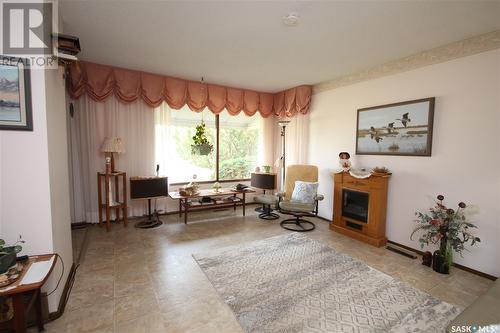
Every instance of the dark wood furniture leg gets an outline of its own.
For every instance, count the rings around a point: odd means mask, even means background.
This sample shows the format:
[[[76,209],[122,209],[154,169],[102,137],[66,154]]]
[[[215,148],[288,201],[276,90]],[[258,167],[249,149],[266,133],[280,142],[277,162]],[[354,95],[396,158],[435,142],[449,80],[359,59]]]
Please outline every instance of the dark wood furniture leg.
[[[182,217],[182,199],[179,199],[179,217]]]
[[[124,227],[127,227],[128,223],[128,214],[127,191],[127,183],[126,178],[127,180],[126,173],[124,173],[123,176],[123,194],[124,196],[123,201],[124,205],[123,209],[123,213]]]
[[[246,194],[247,193],[243,192],[243,202],[242,204],[243,216],[245,216],[246,200]]]
[[[101,207],[102,199],[102,189],[101,178],[98,172],[97,176],[98,188],[98,207],[99,223],[99,227],[103,226],[102,225],[103,220],[102,215],[102,205]]]
[[[188,209],[188,205],[186,200],[185,198],[184,207],[184,223],[187,224]]]
[[[105,195],[106,201],[105,199],[106,221],[106,229],[108,233],[110,230],[110,206],[109,208],[110,203],[109,190],[108,185],[110,180],[108,174],[106,174],[105,177]]]
[[[27,330],[26,326],[25,311],[25,307],[22,293],[12,295],[14,315],[14,328],[16,333],[25,333]]]
[[[115,189],[115,202],[120,202],[119,193],[119,186],[118,177],[115,177],[114,185]],[[119,215],[120,209],[120,207],[116,207],[115,210],[115,220],[117,224],[119,223],[120,213]]]
[[[42,306],[41,295],[41,291],[39,288],[36,292],[35,307],[36,314],[36,318],[38,329],[39,332],[44,331],[43,319],[42,314]]]

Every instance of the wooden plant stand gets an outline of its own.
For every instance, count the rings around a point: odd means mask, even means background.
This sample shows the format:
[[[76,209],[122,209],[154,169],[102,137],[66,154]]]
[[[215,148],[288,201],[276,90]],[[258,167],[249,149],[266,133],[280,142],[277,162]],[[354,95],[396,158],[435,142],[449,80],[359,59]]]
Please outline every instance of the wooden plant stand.
[[[103,222],[103,218],[102,214],[104,208],[106,221],[106,230],[110,232],[110,217],[111,209],[115,209],[115,221],[119,222],[121,209],[123,213],[124,228],[128,225],[127,187],[126,172],[116,171],[111,173],[105,173],[99,172],[97,173],[98,189],[98,202],[99,222],[99,226],[102,226]],[[114,179],[114,189],[114,199],[111,203],[110,193],[111,179]],[[122,181],[121,196],[120,193],[120,185],[119,187],[120,176]],[[104,194],[105,201],[102,200],[103,195],[102,194],[103,188],[105,195]]]

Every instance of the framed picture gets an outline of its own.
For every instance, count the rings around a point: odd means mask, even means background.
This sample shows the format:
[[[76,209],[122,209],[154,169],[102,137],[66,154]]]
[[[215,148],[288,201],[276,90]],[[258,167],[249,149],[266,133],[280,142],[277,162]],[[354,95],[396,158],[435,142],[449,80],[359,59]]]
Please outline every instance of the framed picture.
[[[2,56],[0,64],[0,130],[20,130],[33,131],[32,117],[30,74],[29,67],[26,67],[22,59]]]
[[[356,154],[365,155],[392,155],[415,156],[431,156],[434,111],[435,97],[409,101],[360,109],[358,110],[357,115]]]

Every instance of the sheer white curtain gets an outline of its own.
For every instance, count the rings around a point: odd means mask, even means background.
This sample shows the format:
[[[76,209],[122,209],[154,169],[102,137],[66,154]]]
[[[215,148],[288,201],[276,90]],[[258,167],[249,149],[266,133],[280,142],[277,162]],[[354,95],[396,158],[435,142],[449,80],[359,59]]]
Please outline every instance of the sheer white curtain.
[[[72,149],[71,155],[73,172],[74,204],[73,222],[98,222],[97,185],[97,172],[105,170],[104,154],[100,152],[101,145],[106,137],[114,136],[122,138],[126,152],[119,155],[115,155],[116,169],[127,172],[127,178],[134,176],[150,176],[154,174],[155,166],[154,138],[155,134],[153,110],[140,100],[126,105],[111,97],[103,102],[96,102],[84,95],[78,100],[73,102],[75,109],[74,116],[70,120],[71,143]],[[144,201],[129,201],[129,216],[142,216],[146,211],[146,205]]]
[[[154,124],[155,128],[154,132],[155,136],[155,163],[160,165],[160,175],[168,175],[168,170],[167,170],[170,165],[171,160],[169,157],[172,153],[172,148],[169,144],[169,140],[171,128],[169,125],[171,122],[171,111],[169,107],[166,103],[162,103],[160,106],[154,109]]]
[[[292,118],[286,129],[286,153],[287,165],[298,164],[308,164],[308,149],[309,127],[309,113],[305,115],[301,114],[297,114],[294,118]]]
[[[275,159],[275,153],[276,147],[275,134],[278,130],[274,114],[267,118],[260,117],[260,126],[262,130],[259,145],[259,165],[268,165],[273,166]]]

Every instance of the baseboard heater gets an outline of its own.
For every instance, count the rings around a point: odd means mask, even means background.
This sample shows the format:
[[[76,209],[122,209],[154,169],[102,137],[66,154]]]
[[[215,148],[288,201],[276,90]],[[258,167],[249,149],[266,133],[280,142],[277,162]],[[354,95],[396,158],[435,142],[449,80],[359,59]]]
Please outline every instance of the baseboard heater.
[[[409,258],[413,259],[417,259],[417,255],[413,252],[401,247],[391,243],[389,243],[386,247],[386,249],[394,252]]]

